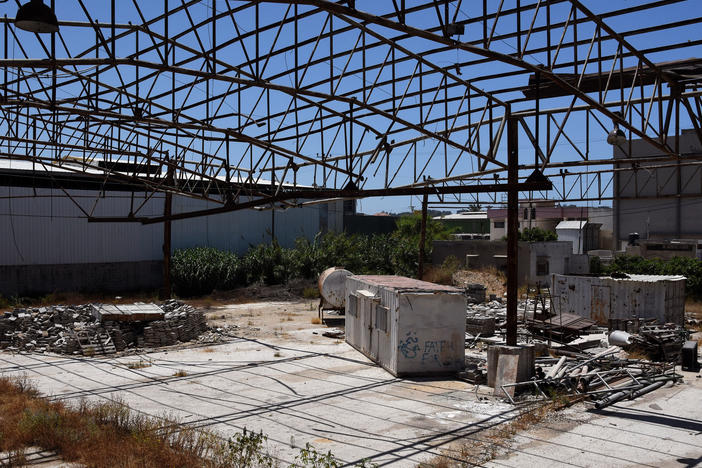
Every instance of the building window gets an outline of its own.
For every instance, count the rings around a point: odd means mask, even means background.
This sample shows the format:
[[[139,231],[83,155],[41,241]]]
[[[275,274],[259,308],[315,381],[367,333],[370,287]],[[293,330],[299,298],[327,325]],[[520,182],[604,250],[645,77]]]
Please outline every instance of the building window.
[[[357,306],[358,298],[354,294],[350,294],[348,299],[349,303],[346,311],[350,316],[357,317]]]
[[[524,220],[528,220],[529,218],[529,210],[526,208],[524,208],[523,213],[523,218]]]
[[[495,221],[494,224],[494,228],[499,229],[504,229],[505,227],[505,222],[503,221]]]
[[[536,260],[536,276],[544,276],[549,274],[549,256],[538,256]]]
[[[388,316],[389,308],[377,305],[376,308],[376,320],[375,327],[383,332],[387,332],[388,328],[387,324]]]

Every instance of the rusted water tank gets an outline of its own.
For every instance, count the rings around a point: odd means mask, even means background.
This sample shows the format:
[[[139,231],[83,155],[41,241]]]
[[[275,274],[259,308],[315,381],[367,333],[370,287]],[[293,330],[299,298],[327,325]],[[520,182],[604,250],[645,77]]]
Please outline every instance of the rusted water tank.
[[[352,275],[351,272],[340,267],[333,267],[323,271],[319,278],[318,283],[320,294],[327,307],[342,309],[345,305],[345,288],[346,278]]]

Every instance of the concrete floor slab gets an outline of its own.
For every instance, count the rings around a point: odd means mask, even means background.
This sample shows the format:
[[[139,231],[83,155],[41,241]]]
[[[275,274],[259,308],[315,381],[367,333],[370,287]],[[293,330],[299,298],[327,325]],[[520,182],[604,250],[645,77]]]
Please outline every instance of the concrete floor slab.
[[[170,414],[193,426],[213,429],[226,438],[246,428],[268,434],[270,451],[285,462],[292,462],[299,449],[308,442],[324,453],[329,450],[346,463],[366,458],[379,465],[415,466],[439,453],[440,447],[515,416],[514,408],[500,401],[479,399],[472,385],[456,380],[411,380],[395,378],[343,342],[318,337],[310,331],[299,331],[296,341],[277,339],[236,339],[224,344],[115,358],[96,358],[0,353],[0,370],[3,375],[25,374],[38,385],[39,390],[53,398],[74,401],[80,398],[97,400],[119,398],[134,409],[153,415]],[[130,369],[128,365],[140,362],[148,367]],[[312,342],[301,347],[300,342],[303,337]],[[185,371],[185,377],[174,377],[176,371]]]
[[[517,435],[509,453],[486,464],[493,467],[533,467],[566,466],[589,467],[601,466],[614,467],[646,466],[657,467],[683,467],[702,466],[702,378],[698,378],[699,374],[683,372],[684,382],[674,386],[665,387],[635,400],[622,402],[601,410],[595,410],[591,405],[579,404],[562,412],[555,418]]]

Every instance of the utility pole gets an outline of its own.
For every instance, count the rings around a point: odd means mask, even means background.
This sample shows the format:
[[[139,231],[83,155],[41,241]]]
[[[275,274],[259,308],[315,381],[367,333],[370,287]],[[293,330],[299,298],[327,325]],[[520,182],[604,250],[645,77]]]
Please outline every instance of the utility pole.
[[[507,121],[508,181],[508,189],[507,264],[507,308],[506,341],[507,346],[517,346],[517,316],[518,272],[518,184],[518,120],[510,115]]]

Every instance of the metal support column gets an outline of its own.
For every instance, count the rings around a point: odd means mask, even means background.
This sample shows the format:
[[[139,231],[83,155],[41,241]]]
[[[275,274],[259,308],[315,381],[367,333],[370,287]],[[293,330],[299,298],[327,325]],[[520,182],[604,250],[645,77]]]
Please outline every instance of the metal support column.
[[[507,309],[506,342],[507,346],[517,346],[517,312],[518,278],[518,163],[518,119],[508,116],[507,148],[508,154],[508,193],[507,266]]]
[[[427,213],[428,203],[428,195],[426,192],[423,196],[422,204],[419,248],[418,279],[422,279],[424,271],[425,252],[426,230]]]
[[[163,286],[160,295],[162,300],[171,299],[172,291],[170,277],[171,243],[171,222],[170,217],[172,213],[172,192],[169,190],[165,192],[164,211],[164,218],[166,218],[163,228],[164,239],[163,240]],[[170,164],[167,169],[167,176],[166,185],[172,188],[174,181],[173,167]]]

